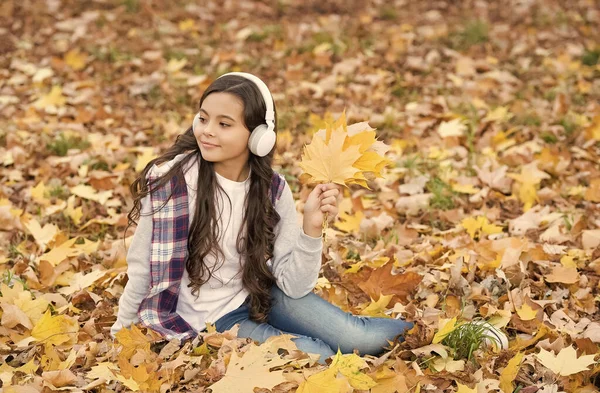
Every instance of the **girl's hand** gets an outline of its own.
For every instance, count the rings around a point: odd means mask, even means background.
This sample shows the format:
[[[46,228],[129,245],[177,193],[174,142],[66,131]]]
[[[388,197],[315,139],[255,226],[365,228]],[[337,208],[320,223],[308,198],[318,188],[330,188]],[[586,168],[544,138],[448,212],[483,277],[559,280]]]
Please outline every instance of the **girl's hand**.
[[[338,214],[338,198],[341,194],[340,186],[333,183],[320,184],[315,187],[309,195],[304,206],[303,228],[305,233],[312,237],[321,237],[324,218],[327,212],[328,221],[332,222]]]

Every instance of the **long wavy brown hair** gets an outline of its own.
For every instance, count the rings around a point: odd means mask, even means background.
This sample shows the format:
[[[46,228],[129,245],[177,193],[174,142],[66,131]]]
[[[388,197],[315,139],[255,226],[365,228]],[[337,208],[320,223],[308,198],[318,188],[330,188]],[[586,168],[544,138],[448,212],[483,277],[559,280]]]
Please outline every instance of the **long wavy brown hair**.
[[[219,232],[217,210],[214,201],[217,188],[223,190],[218,183],[212,163],[203,158],[191,126],[182,134],[178,135],[174,143],[165,153],[149,162],[139,176],[133,182],[130,187],[134,200],[133,208],[128,215],[128,226],[136,223],[141,211],[141,199],[163,186],[182,168],[186,168],[189,160],[199,159],[198,182],[198,191],[194,216],[191,226],[187,245],[188,255],[186,266],[191,282],[192,293],[197,296],[200,287],[210,279],[220,264],[208,267],[204,258],[211,254],[224,260],[223,250],[219,246]],[[244,203],[245,209],[242,225],[246,230],[240,230],[236,245],[240,258],[243,286],[249,293],[250,318],[256,321],[266,322],[271,306],[270,288],[275,284],[275,279],[265,262],[273,257],[275,234],[274,229],[280,219],[268,195],[273,173],[271,166],[275,148],[266,156],[260,157],[250,153],[249,159],[250,171],[250,187]],[[198,110],[208,95],[217,92],[226,92],[236,96],[243,101],[245,126],[250,130],[265,122],[266,106],[258,88],[251,80],[235,75],[228,75],[217,79],[204,91],[199,103]],[[175,156],[190,152],[163,175],[151,181],[146,177],[153,166],[172,160]]]

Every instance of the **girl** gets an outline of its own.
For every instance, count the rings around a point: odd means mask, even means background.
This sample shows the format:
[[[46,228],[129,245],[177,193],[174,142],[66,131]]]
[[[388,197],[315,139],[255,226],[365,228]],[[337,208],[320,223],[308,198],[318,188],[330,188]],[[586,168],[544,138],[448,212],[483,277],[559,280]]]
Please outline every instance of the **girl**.
[[[128,216],[131,224],[140,218],[127,255],[129,280],[120,299],[117,320],[111,329],[112,337],[123,327],[139,322],[157,331],[167,339],[178,338],[182,341],[193,337],[212,322],[220,333],[239,323],[238,336],[264,342],[268,337],[285,333],[293,334],[298,348],[306,352],[319,354],[321,363],[340,349],[345,354],[357,349],[362,354],[379,355],[390,340],[399,339],[412,323],[394,319],[359,317],[345,312],[312,293],[320,271],[322,247],[321,232],[325,213],[332,219],[338,214],[337,202],[340,191],[334,184],[320,184],[309,195],[304,207],[302,229],[298,224],[294,200],[289,186],[283,177],[272,170],[276,131],[274,102],[267,87],[257,76],[245,73],[229,73],[218,78],[209,86],[200,99],[200,108],[191,128],[177,138],[174,144],[166,153],[150,162],[131,186],[135,206]]]

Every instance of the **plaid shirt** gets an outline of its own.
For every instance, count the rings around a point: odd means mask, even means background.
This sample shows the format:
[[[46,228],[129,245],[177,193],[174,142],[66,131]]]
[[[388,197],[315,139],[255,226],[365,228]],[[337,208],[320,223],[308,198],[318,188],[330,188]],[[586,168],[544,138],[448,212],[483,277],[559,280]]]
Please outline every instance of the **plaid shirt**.
[[[187,246],[189,226],[189,209],[187,187],[182,169],[163,187],[151,194],[153,213],[153,228],[150,263],[150,292],[140,305],[138,312],[140,323],[156,331],[168,340],[176,338],[182,342],[196,336],[198,332],[193,329],[176,311],[181,281],[185,267],[187,255]],[[269,196],[273,205],[281,197],[285,184],[285,178],[274,171],[269,192]]]

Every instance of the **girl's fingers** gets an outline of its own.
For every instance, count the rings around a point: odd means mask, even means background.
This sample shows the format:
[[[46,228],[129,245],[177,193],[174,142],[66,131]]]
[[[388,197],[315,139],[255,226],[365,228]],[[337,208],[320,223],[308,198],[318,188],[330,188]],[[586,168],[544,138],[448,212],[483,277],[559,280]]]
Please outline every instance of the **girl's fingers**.
[[[324,199],[321,200],[321,205],[334,205],[337,201],[336,197],[332,196],[333,197],[328,197]]]

